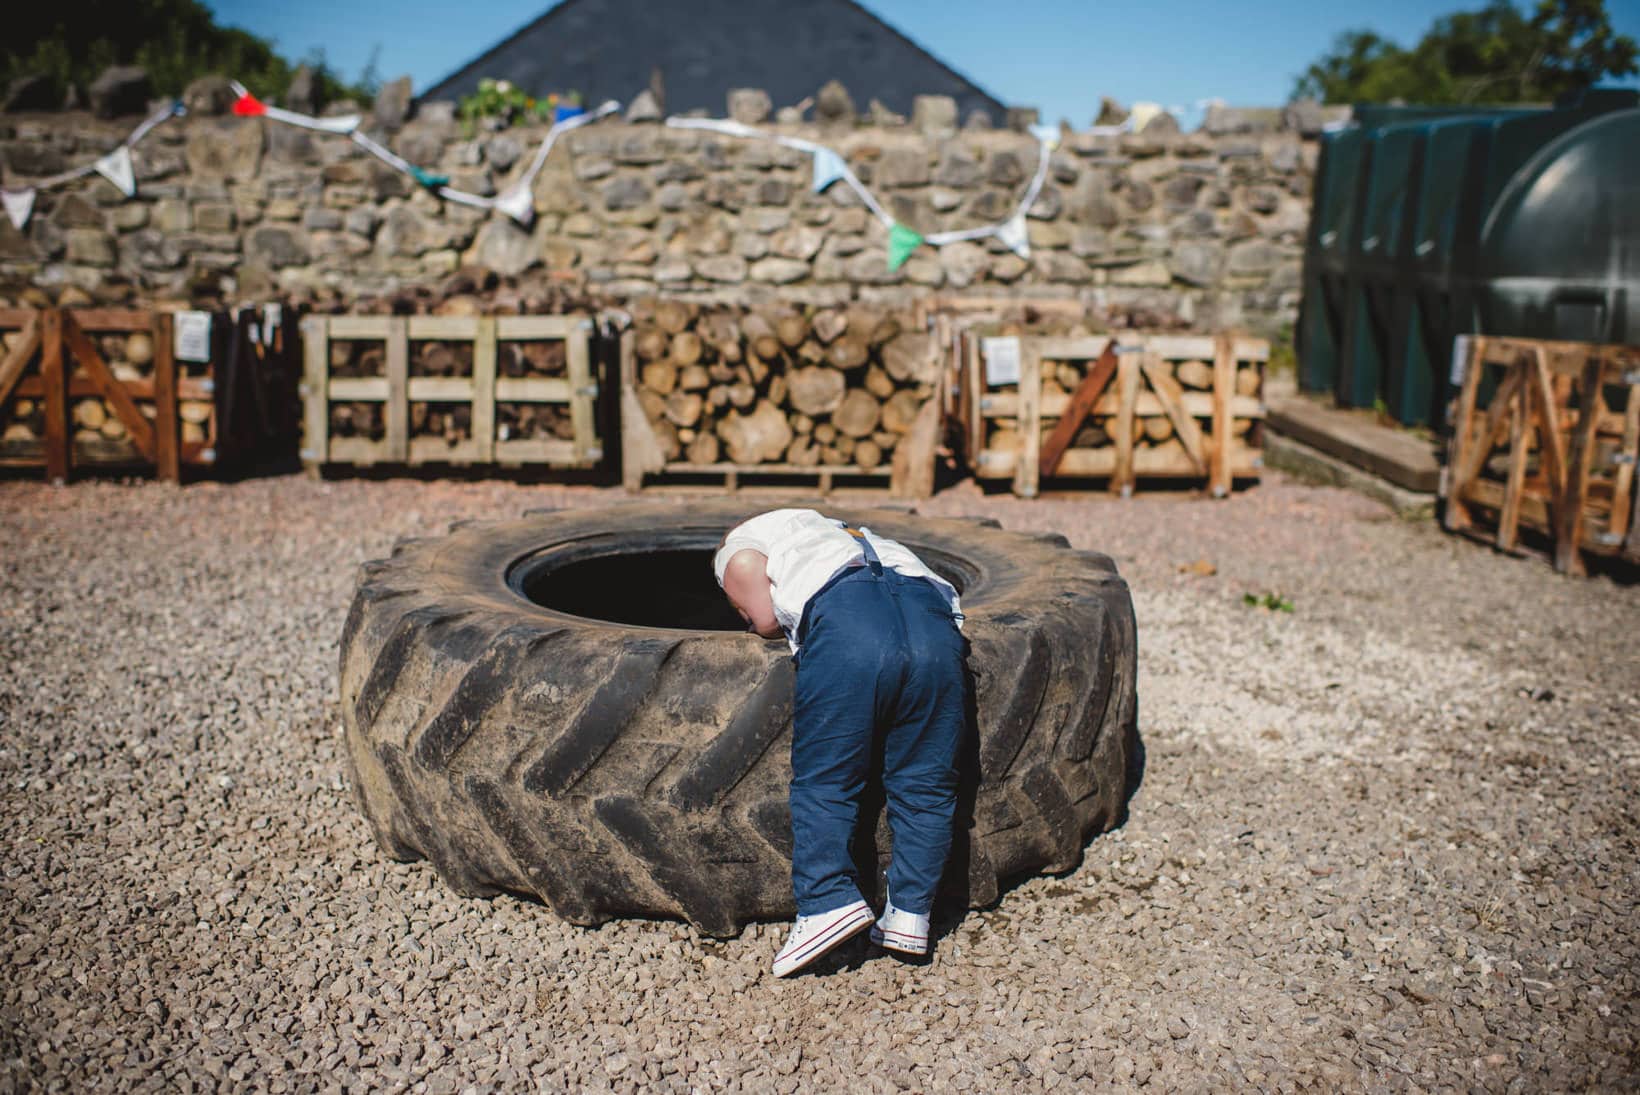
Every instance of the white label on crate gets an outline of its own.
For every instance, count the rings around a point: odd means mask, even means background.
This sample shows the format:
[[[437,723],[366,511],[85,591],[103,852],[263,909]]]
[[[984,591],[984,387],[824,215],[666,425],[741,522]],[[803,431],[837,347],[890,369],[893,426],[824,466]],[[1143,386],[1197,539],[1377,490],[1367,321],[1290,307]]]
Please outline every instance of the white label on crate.
[[[1454,340],[1454,347],[1449,369],[1449,382],[1455,389],[1463,384],[1465,370],[1470,352],[1471,336],[1467,335],[1457,335]]]
[[[994,387],[1006,384],[1017,384],[1020,379],[1020,345],[1018,337],[991,337],[982,340],[982,352],[985,358],[987,384]]]
[[[277,303],[264,304],[262,311],[261,342],[265,345],[271,346],[275,340],[275,336],[282,321],[282,306]]]
[[[203,311],[178,311],[174,317],[174,355],[178,360],[201,363],[211,361],[210,337],[211,331],[211,314]]]

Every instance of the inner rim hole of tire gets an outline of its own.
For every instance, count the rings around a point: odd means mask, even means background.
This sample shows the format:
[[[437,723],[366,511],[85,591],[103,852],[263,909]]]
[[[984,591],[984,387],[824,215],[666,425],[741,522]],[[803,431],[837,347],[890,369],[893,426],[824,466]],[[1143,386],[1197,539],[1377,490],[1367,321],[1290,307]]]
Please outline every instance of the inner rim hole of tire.
[[[711,565],[715,548],[605,554],[571,561],[555,567],[521,567],[512,578],[513,587],[532,603],[566,614],[631,626],[708,631],[746,631],[746,625],[717,584]],[[914,551],[962,593],[970,583],[966,569],[941,553],[913,547]]]

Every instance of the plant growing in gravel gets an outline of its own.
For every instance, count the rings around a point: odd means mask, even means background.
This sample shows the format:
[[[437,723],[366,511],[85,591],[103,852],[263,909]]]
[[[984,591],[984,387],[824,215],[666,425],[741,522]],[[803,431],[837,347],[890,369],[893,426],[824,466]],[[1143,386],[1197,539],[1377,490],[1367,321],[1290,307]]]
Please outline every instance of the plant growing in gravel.
[[[1295,610],[1292,600],[1277,592],[1267,592],[1261,595],[1249,592],[1243,595],[1243,604],[1249,607],[1262,608],[1267,611],[1275,611],[1291,613]]]

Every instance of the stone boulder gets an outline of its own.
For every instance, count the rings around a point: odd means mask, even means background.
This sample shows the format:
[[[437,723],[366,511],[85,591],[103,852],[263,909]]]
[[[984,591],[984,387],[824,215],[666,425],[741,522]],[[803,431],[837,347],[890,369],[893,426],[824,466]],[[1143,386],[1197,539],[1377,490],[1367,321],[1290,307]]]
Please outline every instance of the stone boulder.
[[[1116,100],[1105,95],[1101,100],[1100,108],[1094,124],[1098,126],[1109,126],[1120,125],[1127,121],[1129,115],[1127,110]]]
[[[317,73],[306,63],[299,65],[293,74],[284,96],[284,104],[288,109],[305,114],[314,114],[322,106],[320,90],[321,84]]]
[[[1284,129],[1297,133],[1304,138],[1316,138],[1320,136],[1325,120],[1320,103],[1312,99],[1302,99],[1290,102],[1282,109],[1282,125]]]
[[[402,76],[383,84],[377,94],[373,110],[374,121],[387,129],[397,129],[410,118],[413,108],[412,84],[410,76]]]
[[[938,138],[950,137],[956,130],[958,115],[956,102],[953,97],[942,95],[916,95],[913,100],[912,123],[926,137]]]
[[[727,102],[728,114],[731,119],[744,125],[755,125],[767,121],[772,109],[772,102],[767,91],[759,88],[732,88],[728,93]]]
[[[116,66],[106,68],[88,88],[91,110],[100,118],[112,118],[146,112],[152,93],[152,85],[147,71],[139,66]]]
[[[657,123],[662,121],[662,111],[654,93],[647,88],[640,91],[631,101],[625,113],[625,121],[629,123]]]
[[[840,81],[834,79],[822,86],[816,95],[815,110],[816,120],[823,124],[846,124],[851,125],[856,121],[857,113],[854,102],[846,88]]]
[[[216,116],[228,114],[237,98],[228,78],[219,74],[207,74],[189,83],[182,94],[182,101],[190,116]]]

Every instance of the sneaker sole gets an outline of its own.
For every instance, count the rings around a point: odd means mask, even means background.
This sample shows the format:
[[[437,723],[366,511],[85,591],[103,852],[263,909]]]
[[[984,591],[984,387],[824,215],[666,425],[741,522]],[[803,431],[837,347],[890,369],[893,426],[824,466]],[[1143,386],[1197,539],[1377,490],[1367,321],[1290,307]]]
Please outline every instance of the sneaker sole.
[[[777,956],[773,971],[776,977],[785,977],[805,967],[872,924],[873,920],[869,907],[861,909],[828,928],[803,948],[799,953],[802,957],[794,956],[786,959],[784,965]]]
[[[874,925],[870,934],[870,940],[873,944],[882,948],[920,957],[928,954],[928,939],[896,933],[886,932]]]

